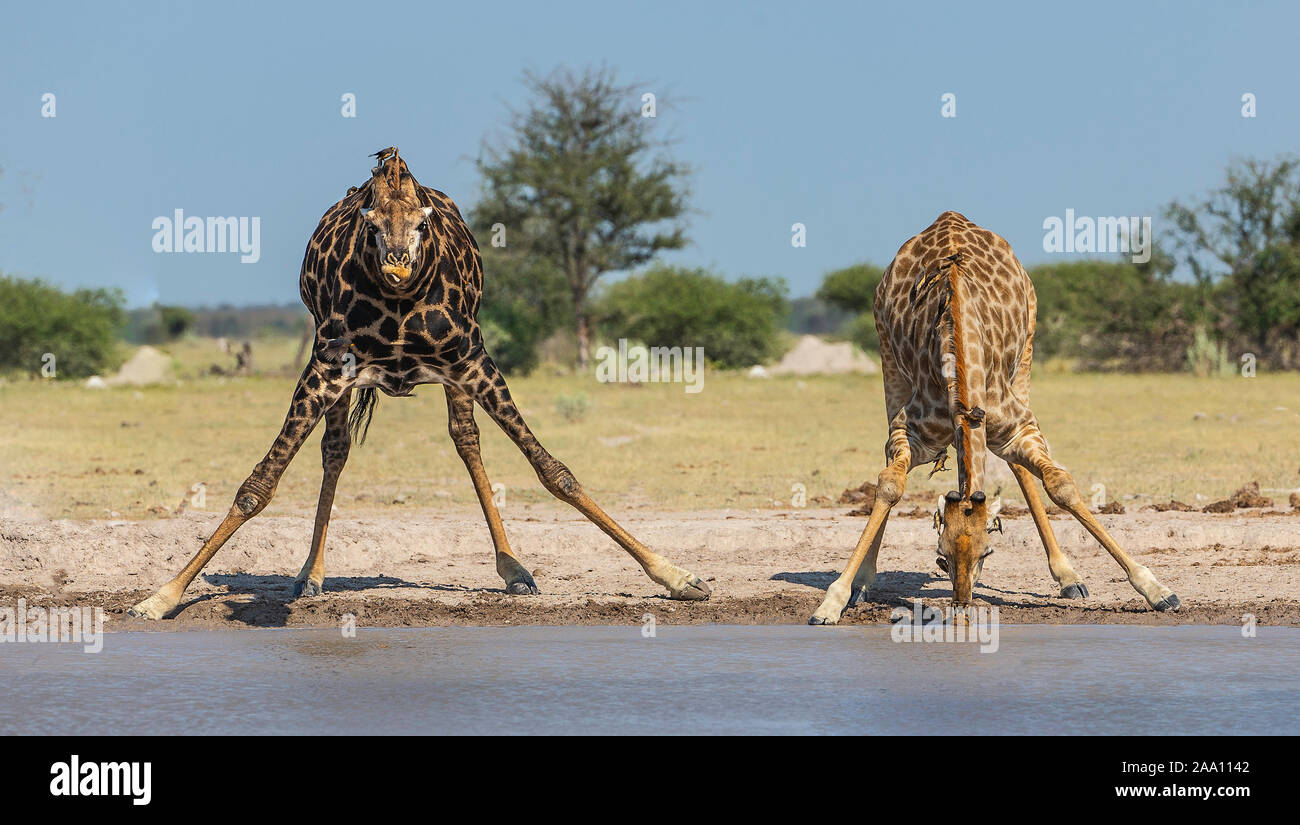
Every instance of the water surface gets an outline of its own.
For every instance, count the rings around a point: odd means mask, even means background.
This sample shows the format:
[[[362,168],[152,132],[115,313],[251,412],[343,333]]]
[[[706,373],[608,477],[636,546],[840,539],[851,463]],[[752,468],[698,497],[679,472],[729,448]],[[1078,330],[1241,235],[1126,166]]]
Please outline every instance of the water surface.
[[[1260,628],[1258,638],[1246,639],[1236,627],[1002,626],[996,653],[982,653],[975,643],[896,643],[887,627],[660,627],[654,638],[644,638],[640,627],[562,627],[361,629],[347,639],[336,628],[110,633],[98,654],[74,644],[0,644],[0,676],[11,700],[0,703],[0,734],[509,734],[851,734],[982,733],[1089,734],[1300,733],[1300,628]]]

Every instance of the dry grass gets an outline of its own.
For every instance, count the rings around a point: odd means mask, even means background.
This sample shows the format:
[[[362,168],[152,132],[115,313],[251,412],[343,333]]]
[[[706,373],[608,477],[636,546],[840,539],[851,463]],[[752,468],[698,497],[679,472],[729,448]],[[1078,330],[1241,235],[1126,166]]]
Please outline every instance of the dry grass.
[[[700,394],[685,394],[681,385],[602,385],[589,378],[540,373],[511,381],[515,397],[536,434],[610,511],[644,508],[678,510],[788,506],[793,484],[805,484],[808,497],[836,498],[845,487],[874,479],[880,468],[885,427],[879,377],[754,380],[737,374],[710,373]],[[191,496],[192,484],[206,484],[206,510],[223,513],[241,482],[270,445],[282,420],[294,379],[283,374],[241,379],[195,378],[212,362],[226,363],[209,341],[172,347],[181,383],[144,389],[87,390],[78,384],[30,382],[0,384],[0,489],[56,518],[150,518],[170,513]],[[1253,379],[1198,379],[1188,376],[1068,375],[1036,374],[1033,403],[1058,459],[1071,469],[1085,495],[1096,482],[1128,505],[1173,497],[1193,504],[1223,497],[1253,479],[1285,508],[1286,492],[1300,485],[1300,375],[1261,375]],[[336,504],[347,512],[424,507],[475,507],[467,474],[447,436],[443,392],[431,385],[410,399],[381,399],[367,444],[354,448]],[[549,500],[519,452],[479,410],[485,462],[492,479],[507,486],[507,504]],[[268,512],[305,512],[313,509],[319,481],[318,430],[289,469]],[[279,340],[257,344],[258,367],[273,371],[289,367],[297,342]],[[911,476],[909,491],[946,491],[956,474],[945,473],[928,482],[922,470]]]

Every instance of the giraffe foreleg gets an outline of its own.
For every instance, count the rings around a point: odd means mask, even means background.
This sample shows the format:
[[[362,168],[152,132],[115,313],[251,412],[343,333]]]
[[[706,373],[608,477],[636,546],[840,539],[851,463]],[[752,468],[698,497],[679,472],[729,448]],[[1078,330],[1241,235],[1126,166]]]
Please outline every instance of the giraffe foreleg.
[[[496,568],[504,582],[508,593],[519,595],[539,594],[538,589],[531,575],[514,554],[509,544],[499,512],[494,500],[490,482],[482,463],[478,428],[473,415],[473,399],[458,388],[444,384],[448,409],[448,427],[451,438],[470,475],[494,545]]]
[[[351,394],[349,389],[329,409],[325,417],[325,431],[321,444],[323,474],[309,555],[295,581],[293,592],[295,597],[320,595],[323,591],[324,569],[324,550],[328,526],[331,516],[337,483],[350,453],[351,435],[348,428],[348,416]]]
[[[1074,570],[1067,556],[1060,548],[1051,526],[1041,499],[1034,484],[1034,478],[1031,472],[1023,466],[1011,462],[1010,467],[1019,485],[1045,549],[1051,574],[1060,588],[1061,597],[1069,599],[1079,599],[1089,597],[1089,592],[1082,580]]]
[[[228,514],[198,552],[175,577],[156,592],[130,609],[131,615],[143,618],[160,619],[175,610],[190,583],[237,529],[264,509],[273,496],[281,476],[326,409],[330,408],[350,385],[352,379],[344,377],[339,370],[313,359],[306,368],[295,389],[291,404],[280,432],[267,454],[240,487]]]
[[[891,509],[901,498],[905,489],[907,474],[911,467],[911,452],[904,438],[888,466],[879,474],[875,501],[867,524],[842,574],[829,586],[825,597],[808,622],[814,625],[828,625],[837,623],[850,598],[857,604],[875,580],[876,564],[885,526]]]
[[[1178,610],[1180,601],[1171,589],[1161,584],[1148,568],[1134,561],[1118,544],[1104,527],[1088,509],[1071,475],[1061,466],[1052,460],[1045,440],[1036,428],[1031,428],[1007,453],[1007,460],[1024,467],[1041,479],[1048,495],[1054,503],[1071,513],[1107,551],[1125,571],[1131,586],[1157,611]]]
[[[866,600],[869,591],[877,575],[877,559],[884,533],[887,527],[888,511],[863,561],[854,577],[851,587],[851,594],[846,606],[852,607]]]
[[[637,561],[649,578],[667,589],[672,598],[682,600],[706,600],[711,592],[707,584],[698,576],[669,562],[666,558],[650,550],[604,512],[586,493],[568,468],[548,453],[531,432],[512,399],[504,379],[489,356],[482,351],[460,366],[454,384],[475,399],[512,440],[530,462],[544,487],[558,499],[573,506],[616,542]]]

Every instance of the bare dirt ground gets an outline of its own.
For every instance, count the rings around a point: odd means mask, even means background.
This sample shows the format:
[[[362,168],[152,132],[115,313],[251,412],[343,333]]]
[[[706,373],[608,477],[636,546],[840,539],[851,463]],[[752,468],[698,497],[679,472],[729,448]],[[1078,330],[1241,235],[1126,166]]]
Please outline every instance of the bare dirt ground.
[[[575,513],[540,506],[505,514],[507,530],[518,556],[533,571],[542,596],[508,596],[496,574],[487,530],[478,511],[419,511],[401,516],[337,517],[330,526],[324,595],[292,600],[291,587],[307,551],[312,524],[306,516],[263,516],[245,525],[195,581],[175,617],[157,623],[131,618],[124,611],[178,571],[221,519],[219,514],[196,513],[155,521],[50,521],[23,507],[5,507],[0,522],[0,604],[102,606],[112,629],[183,629],[337,625],[350,613],[358,626],[641,624],[647,614],[666,624],[784,624],[805,622],[843,565],[865,522],[842,507],[788,511],[640,512],[624,518],[623,525],[653,548],[708,580],[714,596],[706,603],[671,602],[614,543]],[[1181,597],[1183,608],[1173,615],[1149,611],[1110,556],[1068,516],[1052,519],[1059,540],[1092,593],[1084,602],[1060,600],[1031,520],[1008,518],[976,591],[977,603],[997,606],[1003,623],[1092,624],[1239,624],[1248,612],[1261,624],[1300,626],[1300,511],[1239,510],[1233,513],[1141,512],[1100,517],[1118,541]],[[890,611],[917,598],[942,606],[950,596],[949,583],[934,564],[935,535],[925,508],[905,509],[889,523],[871,601],[847,610],[841,623],[888,623]]]

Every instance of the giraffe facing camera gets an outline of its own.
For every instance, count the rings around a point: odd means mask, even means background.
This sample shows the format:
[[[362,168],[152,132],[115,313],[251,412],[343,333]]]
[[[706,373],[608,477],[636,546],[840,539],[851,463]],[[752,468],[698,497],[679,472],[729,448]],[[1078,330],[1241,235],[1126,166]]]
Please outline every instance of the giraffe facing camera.
[[[483,283],[481,251],[457,207],[446,194],[419,184],[394,146],[376,153],[370,180],[352,189],[324,214],[307,247],[300,274],[300,296],[314,319],[315,333],[311,357],[297,382],[282,429],[264,458],[240,486],[230,510],[198,552],[173,579],[129,611],[134,616],[157,619],[175,612],[188,585],[236,530],[267,507],[287,466],[320,420],[326,421],[321,445],[323,474],[310,551],[294,585],[294,596],[318,595],[324,587],[324,547],[336,486],[354,439],[363,442],[380,392],[393,397],[408,396],[417,384],[442,384],[446,394],[449,434],[473,482],[494,545],[496,568],[509,594],[538,594],[534,579],[510,548],[481,457],[473,411],[476,402],[518,446],[550,493],[574,507],[627,551],[653,581],[667,589],[672,599],[707,600],[711,590],[704,581],[649,549],[616,523],[584,492],[574,475],[542,446],[523,419],[501,373],[486,350],[477,318]]]

